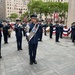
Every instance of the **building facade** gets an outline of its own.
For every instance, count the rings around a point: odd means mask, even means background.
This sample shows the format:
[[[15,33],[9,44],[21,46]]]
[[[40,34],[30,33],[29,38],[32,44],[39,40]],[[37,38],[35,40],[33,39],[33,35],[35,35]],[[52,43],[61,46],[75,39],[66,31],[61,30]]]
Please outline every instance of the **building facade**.
[[[27,4],[28,4],[30,0],[0,0],[0,11],[1,9],[0,14],[0,21],[7,18],[13,13],[17,13],[19,16],[28,10],[27,8]],[[42,0],[46,2],[48,1],[59,2],[68,2],[68,0]]]
[[[0,0],[0,11],[1,9],[0,14],[0,20],[6,19],[7,18],[13,13],[18,13],[16,14],[20,15],[27,11],[27,5],[29,2],[29,0]]]
[[[68,2],[70,0],[42,0],[46,2],[48,1],[59,2]]]
[[[5,0],[0,0],[0,21],[5,18],[6,12],[5,14],[6,10],[5,5]]]

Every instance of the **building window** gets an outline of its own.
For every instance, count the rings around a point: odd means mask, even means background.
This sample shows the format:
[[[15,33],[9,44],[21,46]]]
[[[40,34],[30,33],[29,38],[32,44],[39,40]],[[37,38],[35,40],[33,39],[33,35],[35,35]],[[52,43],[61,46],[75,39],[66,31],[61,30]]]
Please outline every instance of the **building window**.
[[[9,9],[9,7],[6,8]]]
[[[7,5],[9,5],[8,3]]]

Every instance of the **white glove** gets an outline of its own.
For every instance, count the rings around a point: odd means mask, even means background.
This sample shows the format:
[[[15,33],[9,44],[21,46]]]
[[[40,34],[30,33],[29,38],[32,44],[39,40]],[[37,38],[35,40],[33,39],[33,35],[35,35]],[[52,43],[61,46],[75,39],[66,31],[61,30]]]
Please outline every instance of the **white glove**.
[[[23,25],[20,24],[17,26],[21,27]]]
[[[26,34],[28,37],[30,33],[27,32]]]

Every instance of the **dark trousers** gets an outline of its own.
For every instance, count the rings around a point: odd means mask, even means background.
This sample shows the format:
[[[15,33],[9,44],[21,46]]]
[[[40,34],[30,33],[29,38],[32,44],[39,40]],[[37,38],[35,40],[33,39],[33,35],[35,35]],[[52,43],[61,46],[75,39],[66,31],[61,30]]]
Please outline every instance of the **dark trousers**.
[[[1,55],[1,36],[0,38],[0,57]]]
[[[46,28],[44,28],[44,35],[46,36],[47,35],[46,32]]]
[[[60,41],[59,40],[59,33],[56,33],[56,42]]]
[[[72,34],[72,42],[75,42],[75,34]]]
[[[8,34],[4,33],[3,32],[4,39],[4,43],[8,43]]]
[[[8,33],[8,37],[10,38],[11,37],[11,33]]]
[[[61,31],[60,34],[60,38],[62,38],[63,31]]]
[[[39,41],[42,41],[42,37],[43,33],[41,32],[39,32]]]
[[[53,31],[54,30],[50,31],[50,38],[52,38]]]
[[[30,58],[30,62],[34,62],[36,58],[37,46],[39,44],[29,44],[29,52]]]
[[[26,34],[24,29],[23,32],[24,37]]]
[[[16,37],[17,43],[17,47],[18,49],[22,49],[22,37],[18,36]]]
[[[71,32],[71,38],[72,40],[72,35],[73,35]]]

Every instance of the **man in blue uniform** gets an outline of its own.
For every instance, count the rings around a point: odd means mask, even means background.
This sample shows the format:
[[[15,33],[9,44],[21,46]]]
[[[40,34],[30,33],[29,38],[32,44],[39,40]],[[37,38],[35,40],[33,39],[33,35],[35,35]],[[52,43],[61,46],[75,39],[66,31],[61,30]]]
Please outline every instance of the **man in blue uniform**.
[[[59,25],[60,27],[60,38],[62,38],[63,30],[63,25],[61,20]]]
[[[53,30],[53,25],[51,21],[49,20],[48,22],[50,23],[48,23],[50,27],[50,38],[52,38]]]
[[[25,28],[27,24],[26,21],[24,21],[22,23],[23,29],[23,33],[24,37],[26,34],[24,28]]]
[[[73,22],[71,27],[72,33],[72,42],[74,42],[75,44],[75,22]]]
[[[71,40],[72,38],[72,30],[73,22],[71,25]]]
[[[56,21],[56,26],[55,24],[56,30],[56,42],[59,42],[59,38],[60,32],[60,27],[58,21]]]
[[[47,22],[45,22],[43,28],[44,26],[44,35],[47,36],[46,28],[48,27]]]
[[[21,50],[22,50],[22,32],[23,28],[21,22],[21,20],[16,20],[17,23],[15,25],[15,31],[16,35],[17,47],[18,51]]]
[[[7,21],[8,27],[9,27],[8,31],[8,35],[9,39],[11,37],[11,33],[10,29],[11,31],[11,26],[9,21]]]
[[[6,20],[4,20],[2,24],[3,24],[3,32],[4,40],[4,44],[8,44],[8,36],[9,32],[8,31],[9,27]]]
[[[1,29],[3,26],[0,22],[0,58],[2,58],[1,53],[1,40],[2,36]]]
[[[39,39],[37,40],[42,41],[43,29],[43,27],[41,23],[43,21],[39,20],[38,22],[39,26]]]
[[[33,14],[32,16],[31,14],[31,20],[32,22],[28,25],[29,27],[29,32],[26,33],[26,36],[30,38],[27,39],[29,39],[28,43],[29,45],[29,49],[30,61],[30,65],[34,64],[32,63],[37,64],[36,57],[37,50],[38,42],[39,30],[39,26],[37,22],[37,15]]]

